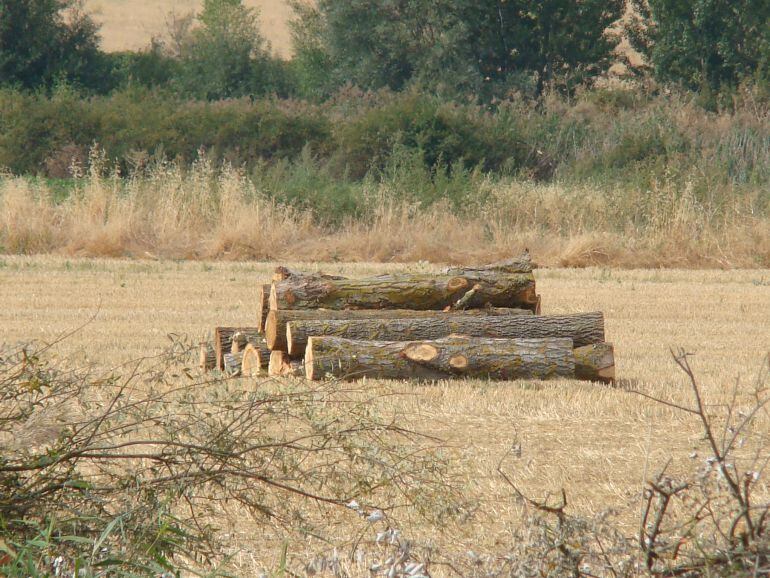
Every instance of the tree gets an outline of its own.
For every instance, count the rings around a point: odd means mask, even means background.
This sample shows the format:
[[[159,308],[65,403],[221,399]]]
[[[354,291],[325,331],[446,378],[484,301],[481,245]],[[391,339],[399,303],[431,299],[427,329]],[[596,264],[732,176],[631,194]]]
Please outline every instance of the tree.
[[[180,90],[188,95],[213,100],[265,92],[269,82],[270,71],[268,47],[259,30],[257,12],[244,6],[241,0],[204,0],[203,12],[196,18],[199,26],[191,28],[178,43],[181,68],[178,81]]]
[[[78,0],[0,0],[0,83],[30,89],[41,87],[50,88],[57,82],[63,81],[89,88],[99,89],[105,72],[105,60],[98,46],[98,27],[83,10]]]
[[[631,36],[634,46],[648,57],[657,79],[676,82],[692,89],[716,90],[736,84],[745,78],[755,76],[768,76],[768,62],[770,58],[770,0],[632,0],[639,18]]]
[[[493,79],[503,77],[515,71],[525,70],[535,75],[537,96],[541,94],[546,84],[557,79],[563,80],[567,86],[595,77],[608,68],[614,46],[606,34],[607,28],[621,17],[624,5],[623,0],[544,0],[536,2],[525,0],[484,0],[465,4],[462,16],[464,21],[472,23],[469,38],[474,44],[474,55],[481,64],[483,77]]]
[[[306,5],[296,13],[300,22],[312,22],[313,26],[296,27],[305,35],[295,34],[295,47],[300,58],[307,56],[309,46],[317,59],[320,54],[328,64],[337,83],[351,82],[365,88],[389,87],[397,91],[413,82],[439,92],[482,94],[486,84],[506,83],[512,74],[527,74],[535,80],[537,95],[541,93],[546,83],[558,77],[572,76],[581,80],[595,75],[607,68],[613,47],[605,35],[605,29],[622,15],[623,0],[546,0],[539,2],[513,0],[319,0],[314,9]],[[307,39],[308,29],[314,33],[312,42]]]

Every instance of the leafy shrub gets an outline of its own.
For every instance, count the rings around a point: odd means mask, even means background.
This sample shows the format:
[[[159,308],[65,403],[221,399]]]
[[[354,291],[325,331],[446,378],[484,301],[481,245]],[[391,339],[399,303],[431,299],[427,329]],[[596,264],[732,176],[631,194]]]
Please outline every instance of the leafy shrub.
[[[350,121],[339,126],[336,135],[338,157],[353,177],[361,177],[373,168],[382,170],[395,147],[418,151],[428,169],[443,165],[448,167],[459,166],[470,168],[479,166],[488,171],[499,171],[505,166],[519,166],[526,153],[523,145],[508,128],[495,122],[495,118],[482,113],[474,107],[465,107],[443,102],[434,98],[413,93],[397,97],[382,106],[365,111]]]

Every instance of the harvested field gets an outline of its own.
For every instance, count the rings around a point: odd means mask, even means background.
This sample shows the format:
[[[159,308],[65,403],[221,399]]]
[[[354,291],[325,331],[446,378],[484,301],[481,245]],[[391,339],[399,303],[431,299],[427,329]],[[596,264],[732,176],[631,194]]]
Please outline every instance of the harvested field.
[[[167,22],[171,12],[178,16],[201,10],[202,2],[195,0],[165,0],[158,2],[151,2],[144,0],[87,0],[84,8],[93,13],[97,22],[101,24],[102,47],[107,51],[140,50],[148,46],[153,37],[164,37],[167,33]],[[266,39],[278,54],[287,57],[290,53],[290,35],[287,23],[291,16],[291,9],[287,0],[245,0],[244,4],[259,11],[261,26]]]
[[[469,515],[440,524],[426,522],[411,512],[399,513],[399,529],[419,544],[431,543],[448,560],[472,550],[480,555],[505,553],[510,534],[520,520],[521,508],[496,471],[500,461],[522,490],[536,498],[566,488],[572,513],[591,515],[613,508],[624,530],[632,535],[638,520],[642,481],[672,456],[672,472],[687,471],[698,465],[699,457],[689,457],[702,443],[697,421],[673,409],[650,402],[627,390],[631,389],[688,404],[685,376],[676,370],[668,348],[680,346],[695,354],[691,361],[710,404],[727,402],[736,379],[750,387],[770,352],[770,270],[693,271],[673,270],[591,270],[543,269],[535,272],[544,314],[604,310],[607,338],[615,345],[617,388],[573,381],[487,383],[474,381],[419,385],[390,382],[375,384],[385,392],[380,411],[419,431],[439,437],[450,460],[450,475],[462,488]],[[122,261],[39,257],[3,257],[0,262],[0,342],[53,338],[95,317],[87,326],[62,344],[59,350],[109,366],[159,352],[168,342],[167,334],[185,335],[197,343],[214,326],[254,325],[258,280],[269,279],[275,264],[227,262]],[[242,549],[233,561],[242,575],[277,567],[283,545],[278,535],[255,535],[248,520],[230,519],[233,547]],[[353,277],[382,272],[438,270],[431,265],[327,264],[323,271]],[[372,533],[365,522],[343,511],[327,523],[339,537]],[[310,539],[288,543],[289,561],[308,561],[313,553],[326,547]],[[451,575],[450,571],[434,565],[432,576]],[[319,265],[297,264],[296,268],[317,269]]]

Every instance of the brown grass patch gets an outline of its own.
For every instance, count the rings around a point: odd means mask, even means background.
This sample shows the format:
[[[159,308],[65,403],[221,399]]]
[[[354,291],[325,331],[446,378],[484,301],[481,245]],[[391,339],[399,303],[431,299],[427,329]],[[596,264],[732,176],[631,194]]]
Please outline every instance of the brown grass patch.
[[[388,262],[437,262],[470,263],[495,260],[528,248],[542,265],[566,267],[606,266],[619,267],[770,267],[770,217],[757,210],[761,194],[725,190],[720,203],[729,203],[729,210],[718,211],[696,198],[688,186],[660,183],[651,190],[621,190],[512,181],[488,185],[490,200],[481,208],[460,216],[442,203],[423,210],[410,203],[391,201],[399,195],[389,184],[373,185],[369,213],[336,226],[320,225],[311,213],[278,204],[255,187],[254,183],[236,170],[215,171],[204,159],[185,172],[172,165],[132,179],[102,176],[96,171],[77,181],[75,191],[65,201],[55,202],[48,186],[24,178],[0,177],[0,252],[15,254],[52,253],[73,256],[189,259]]]

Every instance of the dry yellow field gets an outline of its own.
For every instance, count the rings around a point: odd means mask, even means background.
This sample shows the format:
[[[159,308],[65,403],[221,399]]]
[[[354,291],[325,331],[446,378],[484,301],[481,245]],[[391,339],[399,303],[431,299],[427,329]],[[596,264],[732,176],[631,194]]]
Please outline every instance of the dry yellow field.
[[[505,459],[505,468],[524,490],[537,497],[566,488],[572,513],[593,514],[611,508],[618,511],[622,526],[631,534],[638,517],[640,492],[644,480],[671,456],[673,472],[692,470],[703,458],[689,455],[703,444],[697,422],[690,416],[648,401],[628,389],[690,404],[684,377],[675,367],[668,348],[682,347],[695,354],[691,360],[710,404],[727,402],[736,379],[750,389],[770,353],[770,270],[702,271],[663,270],[545,269],[535,272],[544,313],[604,310],[608,338],[615,346],[619,384],[616,388],[570,381],[494,383],[458,382],[433,385],[387,384],[403,394],[384,398],[382,410],[420,431],[441,437],[451,458],[452,470],[476,512],[468,520],[436,527],[406,515],[401,530],[420,543],[455,552],[501,553],[522,511],[495,469],[514,445],[521,449]],[[162,350],[170,333],[186,335],[196,340],[207,335],[214,325],[253,324],[257,281],[268,276],[271,264],[93,260],[52,257],[3,257],[0,261],[0,342],[34,339],[49,340],[95,317],[91,323],[61,346],[68,351],[110,365]],[[242,549],[233,562],[244,572],[273,567],[281,546],[255,533],[246,520],[233,520],[233,545]],[[328,264],[323,271],[355,275],[430,265],[404,265]],[[302,560],[313,548],[309,541],[288,546],[290,559]]]
[[[153,37],[162,37],[166,34],[168,18],[171,13],[181,15],[200,10],[202,4],[201,0],[167,0],[156,2],[145,0],[86,0],[85,7],[101,25],[102,46],[106,51],[137,50],[148,46]],[[278,54],[285,56],[290,53],[290,33],[287,25],[292,12],[286,0],[245,0],[244,4],[259,11],[261,24],[264,35]]]

